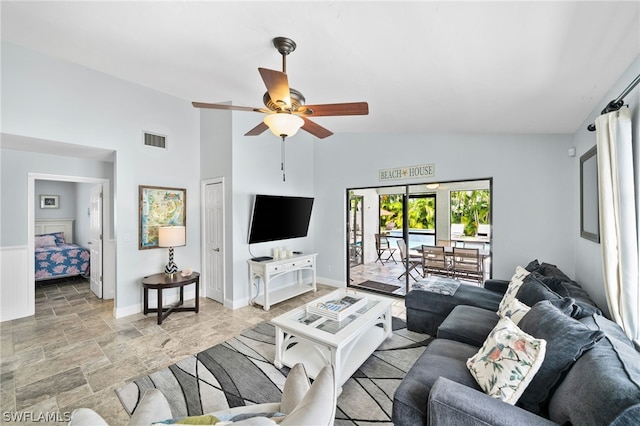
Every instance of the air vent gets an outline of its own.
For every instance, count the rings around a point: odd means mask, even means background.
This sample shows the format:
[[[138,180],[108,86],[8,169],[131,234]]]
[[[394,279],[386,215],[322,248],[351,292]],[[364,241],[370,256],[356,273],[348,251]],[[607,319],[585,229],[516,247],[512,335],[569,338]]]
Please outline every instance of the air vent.
[[[166,149],[166,136],[144,132],[144,145],[146,146],[164,149]]]

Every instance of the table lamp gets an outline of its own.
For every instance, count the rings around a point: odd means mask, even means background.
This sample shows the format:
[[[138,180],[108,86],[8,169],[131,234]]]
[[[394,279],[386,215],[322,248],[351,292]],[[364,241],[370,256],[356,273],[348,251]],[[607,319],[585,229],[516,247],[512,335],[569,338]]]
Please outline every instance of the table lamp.
[[[164,272],[168,275],[172,275],[178,272],[178,268],[174,261],[174,255],[173,251],[174,247],[185,245],[185,226],[162,226],[158,228],[158,247],[169,247],[169,261],[165,267]]]

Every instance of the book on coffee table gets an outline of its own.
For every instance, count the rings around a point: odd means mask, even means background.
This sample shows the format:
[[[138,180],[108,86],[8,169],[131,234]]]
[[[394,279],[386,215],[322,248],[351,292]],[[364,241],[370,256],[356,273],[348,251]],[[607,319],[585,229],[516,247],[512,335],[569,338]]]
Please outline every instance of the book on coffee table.
[[[309,303],[306,307],[307,312],[310,313],[326,317],[336,321],[342,321],[355,312],[367,305],[367,298],[365,297],[347,295],[337,299]]]

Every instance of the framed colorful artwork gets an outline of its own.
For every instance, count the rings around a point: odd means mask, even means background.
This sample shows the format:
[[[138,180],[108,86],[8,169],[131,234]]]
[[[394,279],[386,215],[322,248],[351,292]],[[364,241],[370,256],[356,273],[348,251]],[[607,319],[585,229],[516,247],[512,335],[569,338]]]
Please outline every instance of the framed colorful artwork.
[[[139,250],[145,249],[158,248],[158,227],[171,225],[176,226],[186,226],[186,189],[148,186],[139,185]]]

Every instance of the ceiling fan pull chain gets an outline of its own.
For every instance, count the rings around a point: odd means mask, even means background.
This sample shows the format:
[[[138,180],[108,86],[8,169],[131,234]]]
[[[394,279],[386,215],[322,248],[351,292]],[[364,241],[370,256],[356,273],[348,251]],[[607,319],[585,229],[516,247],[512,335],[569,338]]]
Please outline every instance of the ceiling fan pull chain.
[[[285,137],[286,136],[282,135],[281,148],[281,168],[283,175],[283,182],[286,181],[285,174]]]

